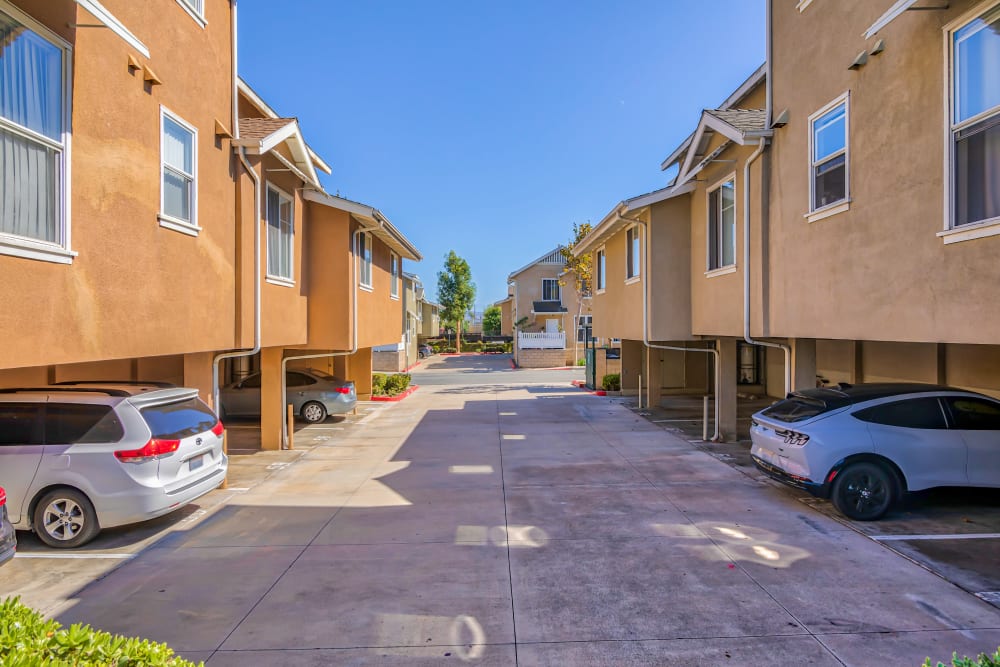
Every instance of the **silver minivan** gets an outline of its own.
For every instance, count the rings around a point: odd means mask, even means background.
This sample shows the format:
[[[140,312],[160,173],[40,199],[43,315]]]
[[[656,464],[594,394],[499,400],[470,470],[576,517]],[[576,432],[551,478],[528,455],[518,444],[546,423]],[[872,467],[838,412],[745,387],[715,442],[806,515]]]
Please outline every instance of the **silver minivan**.
[[[6,489],[8,513],[15,529],[33,530],[44,543],[57,548],[75,548],[92,540],[102,529],[138,522],[166,514],[217,488],[225,479],[228,461],[223,451],[223,426],[213,411],[199,398],[195,389],[143,383],[70,383],[57,386],[0,389],[0,485]]]

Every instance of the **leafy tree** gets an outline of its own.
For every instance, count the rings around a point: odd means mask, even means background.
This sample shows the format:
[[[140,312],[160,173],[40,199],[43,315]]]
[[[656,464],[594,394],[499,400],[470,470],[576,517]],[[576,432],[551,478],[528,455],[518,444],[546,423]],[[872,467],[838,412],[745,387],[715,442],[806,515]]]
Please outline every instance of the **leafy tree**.
[[[572,236],[568,244],[560,248],[560,252],[566,261],[567,279],[561,280],[560,284],[564,285],[571,280],[578,296],[578,311],[576,317],[577,326],[582,316],[583,304],[583,298],[592,295],[593,277],[592,273],[593,265],[592,259],[593,255],[589,253],[579,256],[573,255],[573,248],[592,232],[593,228],[590,222],[580,224],[574,223]],[[575,361],[579,350],[574,343],[574,359]]]
[[[489,307],[484,311],[482,323],[484,333],[492,335],[499,335],[502,327],[502,316],[500,307],[494,305]]]
[[[445,258],[444,270],[438,273],[438,300],[442,307],[441,316],[442,321],[455,323],[457,336],[456,349],[461,350],[461,328],[466,316],[473,306],[476,293],[476,286],[471,280],[471,270],[467,262],[459,256],[451,249]]]

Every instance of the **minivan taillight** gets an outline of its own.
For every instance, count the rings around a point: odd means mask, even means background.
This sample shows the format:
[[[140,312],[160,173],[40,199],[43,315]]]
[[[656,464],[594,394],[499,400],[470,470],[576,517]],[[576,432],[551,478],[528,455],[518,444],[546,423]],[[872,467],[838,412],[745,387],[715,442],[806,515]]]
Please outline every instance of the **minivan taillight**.
[[[122,450],[114,452],[115,457],[122,462],[141,462],[147,459],[177,451],[180,444],[180,440],[151,439],[145,446],[140,449],[130,450]]]
[[[224,425],[220,420],[212,427],[211,432],[215,435],[221,437],[225,429]]]
[[[6,494],[5,490],[1,487],[0,488],[0,507],[4,506],[6,502]]]

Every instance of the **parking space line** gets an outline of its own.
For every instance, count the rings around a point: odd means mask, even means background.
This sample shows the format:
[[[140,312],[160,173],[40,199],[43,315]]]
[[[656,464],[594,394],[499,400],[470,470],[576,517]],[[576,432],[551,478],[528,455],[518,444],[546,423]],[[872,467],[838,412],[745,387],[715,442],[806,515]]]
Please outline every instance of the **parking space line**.
[[[16,552],[15,558],[24,559],[64,559],[75,560],[98,559],[103,559],[122,560],[134,558],[136,554],[96,554],[77,553],[73,554],[41,553],[36,553]]]
[[[869,535],[870,539],[878,541],[906,541],[929,540],[951,540],[974,539],[996,539],[1000,538],[1000,533],[985,533],[983,534],[951,534],[937,535],[933,534],[915,535]]]

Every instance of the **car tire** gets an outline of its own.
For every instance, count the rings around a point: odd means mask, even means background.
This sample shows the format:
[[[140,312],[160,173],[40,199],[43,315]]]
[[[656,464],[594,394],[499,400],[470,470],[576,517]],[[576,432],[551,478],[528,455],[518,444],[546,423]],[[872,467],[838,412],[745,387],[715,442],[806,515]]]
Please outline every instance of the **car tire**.
[[[67,549],[79,547],[93,540],[101,530],[94,507],[84,494],[74,489],[66,487],[47,492],[36,503],[32,518],[34,531],[40,540],[50,547]]]
[[[884,466],[873,462],[858,462],[847,466],[837,474],[832,489],[831,498],[836,508],[848,518],[861,521],[872,521],[881,518],[892,506],[897,498],[897,481],[894,474]]]
[[[325,420],[327,416],[326,408],[320,402],[311,401],[304,404],[300,411],[300,415],[307,423],[319,423]]]

